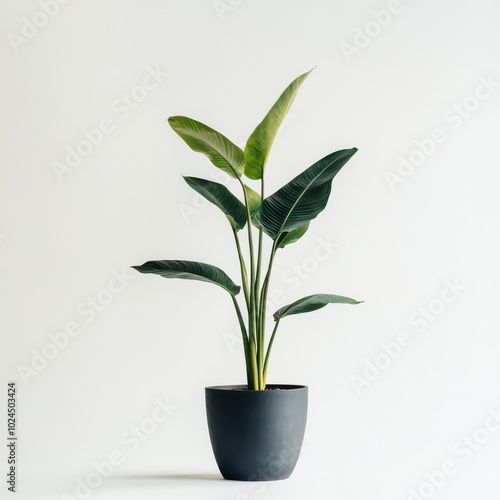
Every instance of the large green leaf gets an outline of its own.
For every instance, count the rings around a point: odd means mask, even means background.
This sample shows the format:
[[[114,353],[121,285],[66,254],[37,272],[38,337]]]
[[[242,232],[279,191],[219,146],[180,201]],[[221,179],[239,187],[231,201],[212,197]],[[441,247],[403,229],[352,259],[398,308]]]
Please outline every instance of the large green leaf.
[[[200,152],[206,155],[214,165],[235,178],[240,178],[244,171],[244,155],[242,150],[223,135],[206,125],[193,119],[182,116],[169,117],[168,121],[173,130],[187,143],[190,148],[197,152]]]
[[[235,196],[222,184],[194,177],[183,177],[187,184],[213,204],[223,211],[234,229],[237,231],[241,229],[245,226],[247,219],[245,206],[241,203],[239,199]]]
[[[261,122],[252,133],[246,144],[244,153],[245,157],[245,175],[251,179],[261,179],[263,176],[268,156],[272,145],[283,120],[286,116],[300,86],[312,70],[295,79],[284,91]]]
[[[260,229],[260,225],[256,219],[256,215],[260,208],[262,201],[260,194],[259,194],[247,185],[244,184],[244,187],[249,208],[250,216],[252,223],[254,226]]]
[[[142,273],[150,273],[159,275],[165,278],[177,278],[202,281],[215,284],[221,287],[232,295],[237,295],[241,288],[233,282],[220,268],[207,264],[198,262],[177,260],[161,260],[159,261],[149,261],[140,266],[133,266],[131,267]]]
[[[292,303],[281,308],[273,314],[273,318],[277,321],[289,315],[298,314],[309,312],[319,309],[331,303],[358,304],[361,302],[348,297],[328,294],[316,294],[304,297]]]
[[[289,232],[305,225],[317,216],[325,207],[328,201],[331,190],[331,184],[334,177],[358,149],[352,148],[335,152],[323,158],[300,174],[276,192],[263,200],[261,207],[256,216],[259,222],[270,237],[275,240],[284,232]]]
[[[243,184],[248,202],[250,214],[252,217],[256,214],[260,207],[262,202],[261,196],[255,191],[247,185]]]
[[[278,239],[277,244],[277,248],[283,248],[288,245],[297,241],[305,234],[309,227],[309,223],[306,224],[286,233],[282,233]]]

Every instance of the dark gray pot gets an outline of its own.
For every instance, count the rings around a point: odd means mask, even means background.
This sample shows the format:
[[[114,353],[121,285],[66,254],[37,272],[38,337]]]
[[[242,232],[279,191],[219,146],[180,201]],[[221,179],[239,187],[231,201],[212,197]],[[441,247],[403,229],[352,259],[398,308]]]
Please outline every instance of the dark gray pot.
[[[225,479],[245,481],[267,481],[285,479],[289,477],[293,471],[299,456],[304,436],[307,417],[308,391],[307,386],[293,385],[267,385],[268,388],[281,390],[248,391],[245,386],[215,386],[205,388],[208,425],[213,451],[220,471]]]

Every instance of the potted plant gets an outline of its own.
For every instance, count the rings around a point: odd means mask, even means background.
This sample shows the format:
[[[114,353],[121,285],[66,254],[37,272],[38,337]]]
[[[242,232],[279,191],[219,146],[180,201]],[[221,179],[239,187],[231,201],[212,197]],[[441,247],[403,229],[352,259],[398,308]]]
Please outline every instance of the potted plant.
[[[219,286],[229,295],[240,326],[244,350],[247,379],[247,385],[206,387],[205,392],[209,432],[216,461],[224,478],[239,480],[275,480],[289,477],[296,464],[304,436],[307,413],[307,387],[300,385],[269,385],[266,381],[271,350],[281,321],[288,316],[313,311],[332,303],[359,304],[356,300],[343,296],[328,294],[316,294],[301,298],[274,312],[274,326],[269,339],[266,335],[266,306],[274,259],[282,249],[300,239],[306,232],[310,223],[325,207],[329,198],[333,178],[355,153],[356,148],[337,151],[322,158],[271,195],[266,197],[264,175],[269,153],[278,130],[290,107],[299,88],[310,72],[297,78],[287,87],[249,138],[243,150],[217,131],[198,121],[182,116],[174,116],[167,119],[170,125],[192,150],[202,153],[217,167],[233,179],[240,189],[241,200],[220,183],[194,177],[183,177],[188,185],[221,210],[226,216],[234,239],[241,276],[241,287],[219,268],[205,263],[181,260],[154,260],[133,268],[142,273],[152,273],[167,278],[179,278],[203,281]],[[243,181],[243,176],[260,184],[258,193]],[[246,233],[245,242],[241,241],[240,232]],[[243,298],[241,305],[237,297],[241,290]]]

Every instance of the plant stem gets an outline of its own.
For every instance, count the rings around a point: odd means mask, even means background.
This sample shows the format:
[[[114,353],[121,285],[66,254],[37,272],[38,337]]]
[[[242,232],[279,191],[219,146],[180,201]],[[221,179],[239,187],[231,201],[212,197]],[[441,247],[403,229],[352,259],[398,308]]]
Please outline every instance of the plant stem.
[[[247,377],[248,388],[254,388],[258,379],[257,375],[257,369],[254,355],[253,358],[250,354],[251,349],[249,345],[249,340],[244,321],[242,316],[241,311],[235,296],[231,294],[231,297],[235,308],[239,323],[242,335],[243,341],[246,365]]]
[[[259,390],[259,382],[260,378],[257,366],[257,360],[256,356],[255,343],[253,337],[250,337],[249,344],[249,360],[250,358],[249,364],[251,376],[247,378],[252,381],[248,385],[248,389],[253,390]]]
[[[263,229],[259,228],[258,252],[256,273],[255,286],[256,300],[258,304],[259,301],[259,295],[260,279],[262,259],[263,235]],[[264,198],[264,177],[262,177],[261,182],[261,200],[265,199]]]
[[[251,280],[251,284],[254,285],[255,281],[255,268],[254,249],[252,231],[251,216],[246,191],[243,182],[239,179],[238,179],[242,187],[243,191],[246,211],[247,219],[247,226],[249,245],[250,257],[251,277],[250,275]]]
[[[242,252],[240,243],[239,238],[235,229],[233,229],[233,233],[235,240],[240,264],[240,268],[242,280],[242,285],[246,303],[248,312],[250,310],[250,297],[248,287],[248,277],[247,273],[246,266]]]
[[[265,324],[266,308],[269,285],[274,259],[277,248],[277,240],[275,240],[272,247],[267,272],[262,286],[259,309],[260,310],[259,327],[259,343],[261,347],[258,353],[258,365],[260,377],[259,382],[260,389],[265,389],[264,360],[265,329]]]
[[[263,378],[264,384],[266,383],[268,364],[271,350],[274,340],[279,324],[279,320],[277,320],[274,327],[270,340],[268,345],[266,354],[265,359],[263,371]]]
[[[256,328],[257,324],[255,297],[255,264],[251,217],[247,194],[243,182],[239,179],[238,179],[243,190],[246,211],[247,219],[248,240],[250,259],[250,284],[249,288],[250,292],[250,305],[248,313],[249,325],[249,333],[250,343],[249,355],[253,367],[256,362],[256,345],[258,347]],[[257,385],[260,385],[261,372],[257,369]]]
[[[264,347],[264,336],[261,325],[265,319],[265,308],[263,311],[260,305],[260,281],[262,262],[263,234],[263,230],[260,226],[259,230],[258,251],[254,295],[255,293],[255,303],[257,307],[256,315],[257,333],[257,356],[259,373],[261,378],[263,377],[263,364],[262,366]],[[264,176],[261,177],[261,202],[264,198]],[[265,381],[264,384],[265,389]]]

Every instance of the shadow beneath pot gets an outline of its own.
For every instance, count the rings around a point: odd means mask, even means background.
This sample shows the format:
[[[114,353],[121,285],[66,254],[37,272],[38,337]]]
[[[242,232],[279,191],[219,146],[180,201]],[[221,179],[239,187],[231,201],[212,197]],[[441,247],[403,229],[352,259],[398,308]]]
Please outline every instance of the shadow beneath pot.
[[[144,480],[186,480],[191,481],[196,480],[205,481],[209,480],[214,481],[224,481],[223,477],[219,474],[201,473],[178,473],[174,474],[146,474],[114,475],[116,479]]]

